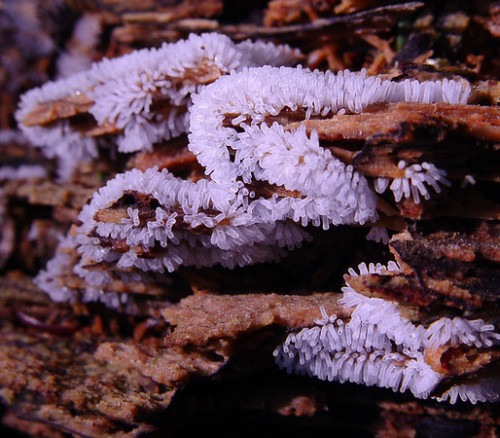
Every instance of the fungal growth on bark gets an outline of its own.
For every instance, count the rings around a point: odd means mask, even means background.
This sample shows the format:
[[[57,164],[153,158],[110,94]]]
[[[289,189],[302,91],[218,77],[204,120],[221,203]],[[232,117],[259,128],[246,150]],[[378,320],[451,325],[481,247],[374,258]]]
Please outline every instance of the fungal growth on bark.
[[[322,318],[315,321],[315,326],[290,335],[274,352],[278,365],[288,371],[311,376],[330,381],[348,382],[381,387],[403,392],[409,389],[417,398],[427,398],[431,395],[441,401],[447,400],[454,404],[459,396],[464,401],[476,402],[496,401],[500,400],[500,379],[491,375],[474,375],[478,370],[497,359],[499,355],[497,347],[500,342],[500,333],[496,332],[493,324],[486,323],[481,319],[453,318],[441,317],[426,326],[412,322],[409,318],[403,316],[400,308],[389,300],[367,297],[355,291],[348,281],[343,290],[344,295],[339,302],[347,308],[354,308],[347,322],[321,310]],[[400,267],[392,261],[387,267],[377,264],[360,264],[360,275],[389,275],[400,272]],[[472,375],[466,383],[453,383],[453,378]],[[446,389],[436,393],[438,384],[446,379]],[[348,273],[351,278],[360,276],[351,268]]]
[[[497,65],[498,44],[464,53],[470,35],[494,34],[496,9],[481,1],[479,10],[463,17],[464,2],[445,4],[347,1],[309,2],[272,1],[266,6],[248,1],[234,9],[228,2],[55,2],[48,15],[72,13],[64,33],[54,22],[46,28],[54,43],[52,58],[16,65],[16,43],[8,43],[0,68],[0,96],[12,97],[3,85],[25,67],[30,75],[12,82],[19,102],[17,112],[0,110],[0,400],[15,421],[53,429],[26,433],[127,437],[174,433],[202,415],[252,412],[274,424],[278,415],[292,415],[346,434],[392,436],[394,430],[419,437],[456,427],[466,436],[493,436],[498,420],[500,345],[498,317],[500,278],[500,87],[492,68]],[[350,424],[359,407],[371,415],[371,424]],[[440,58],[448,39],[454,43],[453,59]],[[59,78],[86,63],[88,70]],[[0,22],[7,22],[0,7]]]
[[[72,268],[94,292],[86,292],[86,300],[102,295],[102,288],[113,283],[113,278],[108,271],[121,272],[121,276],[131,276],[130,271],[135,272],[136,281],[141,281],[145,273],[163,274],[175,271],[179,266],[211,267],[218,264],[228,268],[262,262],[275,261],[308,239],[308,234],[296,225],[278,222],[264,222],[248,212],[248,198],[229,187],[204,179],[194,182],[177,178],[166,170],[160,172],[154,167],[143,172],[136,169],[118,175],[96,193],[89,204],[84,206],[79,216],[80,226],[74,229],[48,268],[38,276],[38,285],[53,296],[63,288],[57,286],[58,277],[62,274],[61,265],[68,264],[68,256],[63,254],[63,248],[77,250],[80,261]],[[58,293],[58,300],[64,301],[74,299],[76,292]],[[101,266],[97,273],[95,266]]]
[[[353,118],[375,104],[397,102],[415,102],[429,105],[439,101],[454,104],[465,103],[470,92],[469,85],[453,81],[421,82],[408,80],[397,82],[374,76],[346,71],[335,74],[301,69],[264,67],[250,69],[222,78],[195,96],[190,121],[189,147],[206,170],[211,179],[221,184],[237,186],[242,184],[247,186],[255,198],[251,211],[267,220],[291,219],[304,225],[310,222],[327,228],[331,224],[362,224],[376,220],[376,196],[363,172],[356,169],[354,153],[341,150],[334,142],[341,140],[325,130],[337,123],[337,118]],[[405,169],[402,176],[393,179],[391,186],[397,202],[412,195],[418,203],[419,195],[429,198],[428,186],[439,192],[441,184],[448,184],[443,171],[426,162],[408,167],[400,160],[397,169]],[[268,187],[273,196],[261,197],[251,189],[252,185]],[[379,192],[385,191],[382,180],[388,184],[390,179],[378,177],[374,188]]]
[[[193,182],[175,177],[165,170],[148,169],[144,172],[133,170],[118,175],[96,193],[78,217],[81,224],[70,238],[80,260],[72,270],[91,288],[101,291],[104,285],[114,283],[105,266],[115,271],[137,270],[140,278],[146,272],[173,272],[180,266],[213,266],[217,264],[230,268],[279,259],[285,254],[283,248],[292,249],[300,245],[307,234],[287,221],[318,226],[374,222],[378,216],[376,209],[377,197],[366,178],[322,146],[315,129],[308,134],[300,122],[322,121],[347,112],[355,114],[372,104],[403,100],[430,103],[443,100],[453,103],[465,101],[469,93],[468,86],[452,81],[418,83],[409,81],[395,82],[348,71],[336,75],[291,68],[275,68],[267,66],[231,73],[195,95],[190,119],[188,148],[193,152],[208,178]],[[424,163],[425,170],[432,170],[436,176],[417,177],[418,172],[412,167],[413,190],[425,191],[425,182],[439,188],[437,181],[444,180],[443,174]],[[59,270],[55,262],[37,278],[42,289],[54,295],[54,269]],[[95,291],[84,296],[103,296]],[[60,264],[67,256],[57,255]],[[99,272],[88,267],[101,266]]]
[[[150,150],[154,144],[186,132],[189,118],[188,109],[191,105],[191,94],[225,74],[244,67],[264,65],[293,65],[299,60],[300,52],[287,46],[276,46],[270,43],[245,41],[235,44],[228,38],[219,34],[191,35],[188,39],[174,43],[164,44],[160,49],[143,49],[118,58],[106,59],[92,65],[90,69],[63,79],[47,83],[26,93],[22,97],[16,116],[20,128],[33,144],[41,147],[47,157],[57,157],[60,161],[60,175],[68,179],[76,163],[96,157],[99,145],[109,144],[108,137],[113,137],[118,151],[128,153],[140,150]]]

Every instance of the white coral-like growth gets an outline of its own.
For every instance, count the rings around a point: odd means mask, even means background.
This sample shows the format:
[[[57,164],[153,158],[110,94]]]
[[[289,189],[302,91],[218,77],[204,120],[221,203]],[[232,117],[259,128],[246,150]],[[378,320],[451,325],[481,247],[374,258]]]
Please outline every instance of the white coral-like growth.
[[[216,80],[217,74],[212,78],[203,78],[202,70],[214,68],[224,74],[250,66],[258,66],[264,63],[272,65],[290,65],[296,63],[300,52],[287,46],[276,46],[270,43],[245,41],[236,45],[228,37],[218,34],[191,34],[188,39],[174,43],[164,44],[160,49],[143,49],[118,58],[106,59],[94,64],[91,69],[60,80],[49,82],[38,88],[29,91],[23,95],[16,116],[20,127],[34,145],[41,146],[48,157],[58,157],[61,161],[61,173],[67,177],[77,162],[97,156],[96,139],[83,135],[72,127],[68,120],[63,120],[44,126],[24,126],[23,119],[39,105],[84,94],[95,102],[88,111],[95,119],[98,125],[114,124],[122,132],[117,139],[118,151],[129,152],[151,148],[152,144],[186,132],[188,117],[186,109],[191,105],[191,94],[198,91],[204,84],[199,82]],[[154,100],[167,101],[171,109],[165,117],[150,111]]]
[[[390,184],[390,179],[382,177],[378,178],[374,181],[374,186],[377,193],[384,193],[388,186],[393,193],[396,202],[400,202],[402,198],[412,198],[417,205],[420,201],[420,196],[423,196],[426,200],[430,199],[430,194],[427,186],[432,187],[436,193],[441,193],[441,188],[439,184],[448,186],[452,184],[446,179],[446,171],[438,168],[433,164],[426,162],[419,164],[414,164],[407,167],[405,162],[402,160],[398,163],[398,167],[405,170],[405,176],[401,178],[395,178]]]
[[[79,294],[74,290],[61,283],[61,277],[67,272],[72,270],[72,261],[67,252],[72,250],[76,247],[74,240],[70,237],[65,237],[60,239],[57,252],[47,264],[44,270],[40,271],[33,281],[42,291],[49,295],[50,299],[56,302],[73,302]]]
[[[309,235],[294,224],[272,222],[262,223],[247,212],[247,195],[211,181],[201,180],[195,183],[175,177],[166,170],[160,171],[152,167],[144,172],[135,169],[118,175],[99,190],[82,210],[79,216],[80,225],[71,237],[63,239],[55,256],[37,277],[36,284],[55,301],[72,301],[79,297],[83,301],[98,301],[114,308],[131,307],[134,301],[125,293],[117,293],[108,291],[117,275],[125,283],[158,281],[162,283],[168,282],[168,275],[180,266],[208,267],[218,264],[230,268],[261,262],[276,261],[286,254],[286,249],[293,249],[300,246],[303,241],[309,239]],[[111,208],[125,196],[134,193],[151,198],[156,205],[153,218],[149,212],[146,220],[140,216],[141,212],[138,208],[126,207],[126,216],[119,223],[100,221],[98,213]],[[61,284],[69,270],[83,279],[81,295]],[[113,267],[114,277],[106,270],[94,270],[87,267],[100,263],[109,264]],[[101,243],[110,239],[128,247],[124,252],[115,251],[111,245]],[[79,252],[79,259],[76,263],[67,252]],[[142,255],[153,248],[153,255]]]
[[[110,308],[132,314],[138,313],[133,294],[105,290],[99,286],[104,286],[112,281],[111,277],[107,271],[96,271],[91,273],[78,266],[74,267],[74,261],[70,254],[75,251],[78,245],[75,239],[69,235],[61,238],[55,255],[32,281],[55,302],[75,302],[79,300],[84,303],[93,302],[99,302]],[[171,280],[165,275],[161,275],[135,271],[131,272],[116,272],[115,274],[125,285],[130,283],[153,284],[168,284]],[[71,271],[83,272],[82,277],[92,279],[92,283],[86,282],[82,283],[81,289],[71,288],[66,285],[66,279]]]
[[[189,146],[212,179],[222,184],[235,185],[239,182],[265,181],[301,193],[301,198],[282,197],[255,200],[252,204],[255,214],[262,214],[265,220],[291,219],[304,224],[311,222],[316,225],[363,223],[376,219],[376,197],[363,176],[333,156],[330,151],[321,147],[316,133],[307,134],[303,128],[287,131],[276,121],[269,126],[265,118],[278,116],[283,112],[303,111],[306,119],[315,116],[325,116],[345,111],[362,112],[368,105],[379,102],[411,101],[416,102],[466,102],[470,88],[454,81],[418,82],[409,80],[398,83],[367,76],[366,72],[354,73],[343,71],[337,74],[282,67],[267,67],[251,68],[221,78],[193,97],[194,105],[191,111]],[[423,177],[412,167],[410,177],[419,191],[426,196],[424,183],[434,185],[427,173]]]
[[[247,212],[247,198],[239,193],[235,193],[232,189],[207,180],[201,180],[195,183],[176,178],[166,170],[160,171],[152,167],[144,172],[135,169],[115,177],[96,193],[89,204],[85,206],[78,217],[82,224],[78,229],[75,239],[78,244],[77,250],[81,255],[81,262],[75,266],[75,272],[86,279],[90,285],[100,286],[111,281],[104,272],[98,276],[84,269],[90,259],[93,263],[115,263],[118,268],[134,268],[142,271],[171,272],[177,269],[180,265],[201,267],[219,264],[230,268],[260,262],[277,260],[287,252],[283,248],[293,249],[309,236],[295,225],[272,222],[261,222]],[[154,219],[150,218],[146,223],[141,223],[138,209],[127,207],[127,217],[122,219],[121,223],[101,222],[95,217],[97,212],[111,207],[129,192],[150,196],[157,202]],[[100,238],[109,238],[125,243],[129,248],[126,252],[120,253],[100,244]],[[147,250],[155,246],[162,249],[154,258],[138,256],[139,249]],[[198,233],[190,231],[198,228],[206,230]]]
[[[347,308],[354,308],[348,323],[337,320],[335,315],[329,316],[321,308],[322,318],[315,321],[316,326],[304,329],[296,334],[290,334],[282,345],[277,348],[274,353],[278,365],[288,371],[317,377],[323,380],[360,383],[370,386],[374,385],[403,392],[409,389],[417,398],[427,398],[445,377],[434,370],[424,360],[425,351],[430,348],[465,345],[488,349],[500,341],[500,334],[495,332],[495,327],[480,319],[471,321],[464,318],[440,318],[427,327],[416,325],[402,316],[397,306],[392,302],[377,298],[369,298],[357,293],[348,285],[343,288],[344,295],[340,303]],[[437,400],[449,400],[453,404],[459,397],[470,402],[499,400],[498,380],[490,389],[491,378],[472,384],[460,384],[446,392]],[[380,264],[361,264],[358,269],[362,275],[398,271],[398,265],[392,261],[387,267]],[[349,275],[360,275],[350,268]]]
[[[500,379],[496,378],[485,378],[477,382],[458,384],[446,391],[439,397],[435,397],[439,401],[448,401],[453,405],[459,399],[465,402],[469,401],[474,404],[478,402],[496,402],[500,401]]]
[[[356,383],[402,391],[409,390],[417,397],[425,399],[440,380],[440,376],[423,360],[423,354],[407,351],[401,352],[394,349],[390,339],[375,325],[367,323],[359,324],[354,320],[346,324],[341,320],[334,324],[336,317],[326,315],[322,308],[323,320],[316,320],[317,326],[304,329],[297,334],[289,335],[284,344],[274,351],[278,365],[288,371],[317,377],[323,380]]]
[[[354,308],[351,319],[356,319],[360,322],[367,322],[375,325],[397,345],[414,350],[433,348],[448,344],[454,346],[463,345],[489,348],[500,340],[500,334],[496,333],[494,325],[486,323],[481,319],[472,320],[456,317],[452,319],[445,317],[439,319],[432,323],[426,328],[421,325],[415,325],[410,321],[402,317],[400,311],[395,303],[379,298],[370,298],[358,293],[348,283],[342,289],[344,294],[339,302],[347,308]],[[399,266],[394,262],[389,262],[387,267],[380,264],[360,264],[358,268],[361,275],[374,274],[382,274],[386,272],[399,272]],[[353,277],[359,274],[351,267],[348,272]]]

